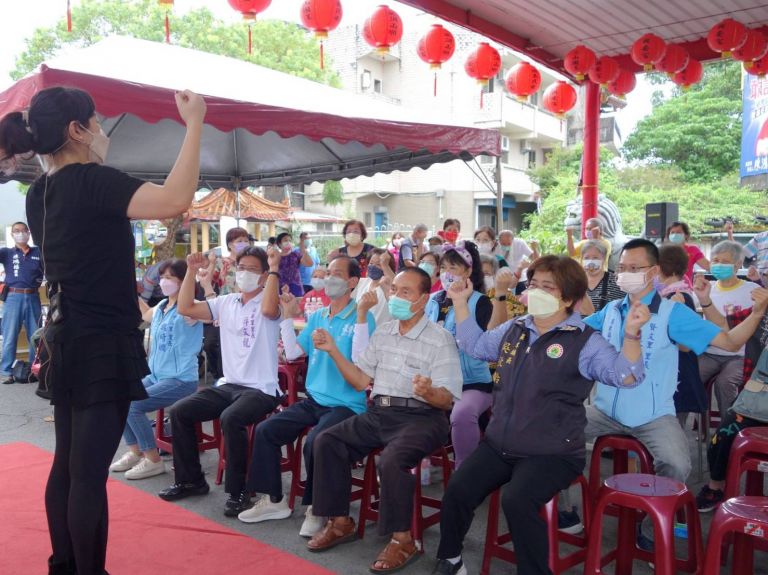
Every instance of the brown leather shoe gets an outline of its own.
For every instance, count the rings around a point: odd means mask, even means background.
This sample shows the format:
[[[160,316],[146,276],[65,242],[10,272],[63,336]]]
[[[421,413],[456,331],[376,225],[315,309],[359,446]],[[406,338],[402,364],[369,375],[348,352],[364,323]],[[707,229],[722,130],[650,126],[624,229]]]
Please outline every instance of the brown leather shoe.
[[[324,528],[310,539],[307,545],[309,551],[316,552],[320,552],[334,547],[340,544],[355,540],[356,536],[356,530],[355,521],[350,517],[338,517],[329,519]]]

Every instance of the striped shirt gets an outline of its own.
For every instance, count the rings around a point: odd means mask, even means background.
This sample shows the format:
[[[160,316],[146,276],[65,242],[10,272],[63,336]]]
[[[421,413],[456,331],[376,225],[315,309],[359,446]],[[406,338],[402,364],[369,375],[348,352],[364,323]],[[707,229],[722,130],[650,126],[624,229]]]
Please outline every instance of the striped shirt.
[[[433,387],[442,387],[451,392],[455,399],[460,399],[463,380],[456,342],[449,332],[423,316],[419,322],[403,335],[399,332],[400,322],[396,319],[377,327],[365,351],[357,358],[356,365],[374,381],[371,396],[383,395],[424,400],[413,393],[413,379],[417,374],[431,378]]]
[[[608,302],[625,297],[625,293],[620,289],[616,282],[615,274],[610,271],[606,271],[601,280],[593,290],[587,289],[587,295],[590,299],[596,311],[600,311]]]

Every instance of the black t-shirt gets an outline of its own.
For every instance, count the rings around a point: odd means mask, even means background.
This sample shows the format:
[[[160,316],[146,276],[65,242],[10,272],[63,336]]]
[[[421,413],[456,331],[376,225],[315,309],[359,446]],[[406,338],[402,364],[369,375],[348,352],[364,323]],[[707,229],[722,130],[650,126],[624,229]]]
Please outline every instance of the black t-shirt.
[[[64,320],[54,331],[70,337],[99,334],[134,334],[141,321],[135,275],[134,240],[127,209],[132,196],[144,182],[109,167],[90,163],[67,165],[51,176],[42,176],[29,189],[26,200],[27,216],[31,232],[41,248],[47,281],[59,284],[62,292]]]

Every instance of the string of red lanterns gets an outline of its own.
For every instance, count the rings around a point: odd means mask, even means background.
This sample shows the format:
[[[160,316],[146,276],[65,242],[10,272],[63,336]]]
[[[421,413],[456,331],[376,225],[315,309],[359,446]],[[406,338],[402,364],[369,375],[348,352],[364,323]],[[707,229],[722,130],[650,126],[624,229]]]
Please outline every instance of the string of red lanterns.
[[[272,0],[228,0],[230,6],[235,10],[241,13],[244,20],[248,22],[248,38],[247,53],[252,55],[252,24],[256,19],[257,15],[270,6]]]

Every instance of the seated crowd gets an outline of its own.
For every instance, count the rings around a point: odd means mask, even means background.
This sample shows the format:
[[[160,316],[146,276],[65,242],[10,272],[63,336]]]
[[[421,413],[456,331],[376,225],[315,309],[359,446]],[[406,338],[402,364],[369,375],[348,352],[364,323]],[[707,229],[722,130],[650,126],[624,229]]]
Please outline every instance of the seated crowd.
[[[588,239],[574,245],[572,230],[568,235],[568,256],[543,255],[508,230],[478,229],[471,240],[461,240],[459,220],[451,219],[429,240],[426,225],[416,225],[409,236],[394,235],[388,249],[368,245],[365,225],[353,219],[344,226],[344,246],[331,252],[324,268],[306,232],[295,248],[291,234],[280,234],[267,250],[249,246],[247,231],[237,228],[226,235],[229,257],[195,254],[159,265],[160,303],[142,308],[150,329],[149,374],[143,382],[150,398],[132,403],[124,437],[128,450],[110,468],[134,480],[165,473],[146,413],[170,406],[174,481],[159,497],[171,501],[210,492],[199,459],[196,430],[202,421],[220,420],[225,458],[225,515],[249,523],[285,519],[293,512],[281,476],[282,448],[303,437],[305,519],[300,530],[311,552],[322,552],[355,538],[357,529],[350,512],[353,466],[369,457],[378,457],[380,492],[378,531],[390,540],[371,566],[371,572],[388,573],[402,568],[419,556],[411,525],[417,476],[411,471],[441,447],[452,445],[455,469],[443,494],[435,574],[466,574],[461,550],[476,510],[490,493],[502,488],[501,505],[516,550],[519,573],[548,573],[547,527],[538,510],[584,472],[588,442],[608,434],[632,435],[652,454],[655,474],[686,482],[692,467],[687,435],[688,413],[710,410],[705,385],[710,385],[724,419],[708,449],[710,479],[696,498],[700,512],[711,511],[723,500],[728,454],[736,434],[747,427],[768,425],[768,354],[760,347],[768,290],[736,276],[746,255],[740,244],[727,240],[716,245],[707,264],[715,280],[692,274],[687,227],[676,221],[661,248],[642,238],[625,243],[613,270],[610,243],[602,236],[600,219],[587,220]],[[280,349],[288,362],[307,361],[304,397],[286,407],[278,380]],[[197,358],[202,346],[221,371],[216,385],[197,388]],[[644,519],[638,530],[638,546],[653,547],[653,526]]]

